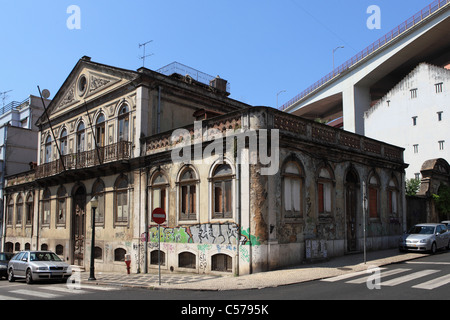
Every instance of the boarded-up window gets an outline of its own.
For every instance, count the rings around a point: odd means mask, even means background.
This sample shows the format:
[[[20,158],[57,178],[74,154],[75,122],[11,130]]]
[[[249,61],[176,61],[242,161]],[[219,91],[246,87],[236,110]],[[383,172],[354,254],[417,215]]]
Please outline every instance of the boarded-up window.
[[[179,183],[180,185],[180,215],[179,220],[196,220],[197,202],[197,179],[195,174],[192,169],[187,169],[181,176]]]
[[[285,216],[301,216],[302,192],[302,181],[301,170],[298,164],[294,162],[288,162],[284,168],[283,173],[283,195]]]
[[[319,172],[317,193],[318,191],[318,210],[319,214],[330,214],[332,211],[332,202],[333,184],[332,175],[329,169],[323,167]]]
[[[115,222],[118,223],[127,223],[128,221],[128,182],[125,176],[122,176],[117,180],[116,185],[116,209]]]
[[[168,215],[168,210],[167,203],[168,205],[167,196],[167,189],[169,185],[167,180],[165,176],[162,172],[158,172],[154,174],[149,187],[149,192],[151,195],[151,209],[150,213],[157,208],[162,208]]]
[[[369,217],[372,218],[378,218],[379,216],[379,210],[378,206],[379,196],[379,183],[378,178],[374,175],[372,175],[369,180],[369,186],[368,190],[369,196]]]
[[[213,193],[212,198],[214,199],[213,204],[213,218],[232,218],[232,205],[233,201],[232,190],[232,172],[231,167],[227,164],[222,164],[217,167],[214,172],[213,179]]]
[[[388,192],[388,198],[389,212],[391,216],[392,217],[396,217],[398,214],[398,193],[399,195],[397,184],[395,178],[392,178],[389,183]]]

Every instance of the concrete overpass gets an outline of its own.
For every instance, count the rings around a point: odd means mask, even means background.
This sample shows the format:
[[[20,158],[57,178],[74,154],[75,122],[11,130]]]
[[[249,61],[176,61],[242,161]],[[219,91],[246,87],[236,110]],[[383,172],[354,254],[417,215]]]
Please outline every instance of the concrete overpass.
[[[436,65],[443,66],[450,65],[450,0],[436,0],[428,6],[381,38],[291,100],[279,109],[310,119],[335,119],[342,116],[345,130],[364,135],[364,113],[398,83],[421,62],[426,62]]]

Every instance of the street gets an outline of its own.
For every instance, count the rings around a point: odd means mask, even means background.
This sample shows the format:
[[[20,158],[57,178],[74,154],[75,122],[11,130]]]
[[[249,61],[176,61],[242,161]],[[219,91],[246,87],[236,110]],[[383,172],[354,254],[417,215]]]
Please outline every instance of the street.
[[[256,290],[212,291],[166,290],[152,290],[131,288],[116,286],[99,286],[82,283],[78,289],[69,288],[65,283],[38,283],[31,286],[20,280],[10,283],[5,280],[0,281],[0,300],[157,300],[220,301],[257,301],[280,300],[375,300],[379,299],[388,300],[423,300],[450,299],[450,252],[446,251],[418,259],[380,268],[378,273],[366,271],[346,274],[342,276],[292,285]]]

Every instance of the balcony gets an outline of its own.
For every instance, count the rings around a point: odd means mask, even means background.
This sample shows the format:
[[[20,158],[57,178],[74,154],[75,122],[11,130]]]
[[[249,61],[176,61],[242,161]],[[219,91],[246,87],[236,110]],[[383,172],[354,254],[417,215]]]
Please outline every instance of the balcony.
[[[83,152],[61,156],[63,157],[55,161],[38,166],[36,170],[36,179],[40,179],[58,175],[64,172],[75,170],[91,168],[109,163],[130,159],[132,154],[132,143],[127,141],[123,141],[118,143]]]

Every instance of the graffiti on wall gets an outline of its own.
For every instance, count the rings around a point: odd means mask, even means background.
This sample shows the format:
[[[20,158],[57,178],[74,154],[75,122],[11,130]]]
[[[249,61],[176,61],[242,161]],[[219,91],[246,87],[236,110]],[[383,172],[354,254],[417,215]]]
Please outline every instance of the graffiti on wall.
[[[187,243],[198,244],[236,245],[240,234],[240,245],[260,245],[259,238],[249,233],[249,228],[245,230],[241,228],[240,231],[238,225],[234,223],[218,223],[214,224],[210,223],[177,227],[172,228],[168,227],[161,227],[159,236],[161,243],[180,243],[189,244]],[[151,243],[158,243],[158,226],[151,226],[149,229],[149,236],[148,241]]]

